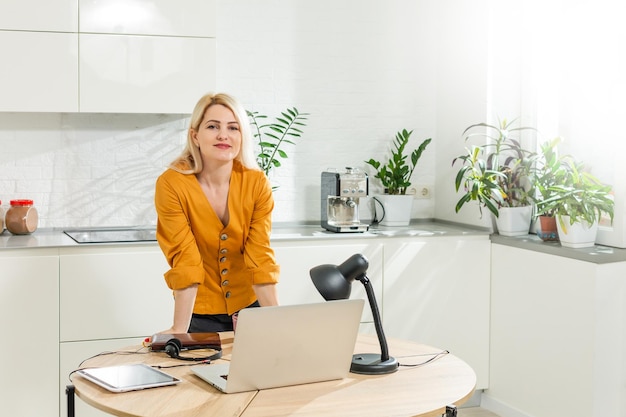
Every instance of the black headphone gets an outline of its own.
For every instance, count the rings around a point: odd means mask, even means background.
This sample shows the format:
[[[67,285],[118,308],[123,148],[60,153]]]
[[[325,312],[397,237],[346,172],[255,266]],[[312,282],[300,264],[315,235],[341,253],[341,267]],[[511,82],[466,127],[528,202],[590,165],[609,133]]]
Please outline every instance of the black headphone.
[[[168,340],[163,350],[171,357],[175,359],[190,361],[208,361],[215,360],[221,358],[222,354],[221,346],[210,345],[202,346],[196,346],[187,348],[183,348],[182,344],[180,340],[176,338],[171,338],[173,339]],[[197,349],[213,349],[218,351],[214,354],[206,357],[184,357],[180,356],[181,351],[186,350],[195,350]]]

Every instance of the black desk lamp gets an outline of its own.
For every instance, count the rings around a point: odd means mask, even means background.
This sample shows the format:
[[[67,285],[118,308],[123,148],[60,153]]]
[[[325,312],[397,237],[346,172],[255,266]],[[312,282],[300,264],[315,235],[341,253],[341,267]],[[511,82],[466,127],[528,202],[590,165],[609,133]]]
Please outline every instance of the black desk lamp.
[[[310,269],[310,275],[315,286],[326,301],[344,299],[348,299],[350,295],[352,282],[356,279],[364,285],[372,312],[377,335],[379,339],[381,354],[354,354],[350,372],[362,374],[385,374],[397,371],[399,365],[395,358],[389,356],[387,342],[383,330],[380,316],[372,285],[366,274],[369,264],[366,258],[360,254],[355,254],[340,265],[321,265]]]

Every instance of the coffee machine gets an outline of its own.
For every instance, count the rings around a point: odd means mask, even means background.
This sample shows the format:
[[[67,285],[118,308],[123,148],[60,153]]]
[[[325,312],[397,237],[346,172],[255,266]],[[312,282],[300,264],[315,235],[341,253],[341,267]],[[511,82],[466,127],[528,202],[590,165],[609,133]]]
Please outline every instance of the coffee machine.
[[[363,232],[368,230],[369,225],[361,223],[359,217],[359,210],[360,198],[368,196],[368,177],[366,173],[356,168],[346,167],[345,171],[330,170],[321,173],[321,225],[324,229],[335,232]]]

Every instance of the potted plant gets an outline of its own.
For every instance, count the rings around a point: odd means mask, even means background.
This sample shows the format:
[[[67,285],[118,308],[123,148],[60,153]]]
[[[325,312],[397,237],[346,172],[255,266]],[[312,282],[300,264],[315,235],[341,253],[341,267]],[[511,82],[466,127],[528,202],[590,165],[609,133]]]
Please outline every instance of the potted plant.
[[[407,160],[409,156],[405,153],[406,147],[413,132],[404,129],[396,133],[390,157],[385,164],[372,158],[365,162],[376,170],[375,178],[379,179],[385,191],[384,195],[380,195],[373,200],[380,202],[383,212],[379,220],[380,224],[390,226],[399,226],[408,225],[410,221],[413,197],[412,195],[407,195],[407,191],[411,185],[411,178],[421,156],[433,138],[425,139],[419,146],[410,153],[410,160]]]
[[[599,221],[603,214],[608,215],[612,224],[614,215],[614,200],[611,193],[612,187],[604,184],[587,170],[583,163],[568,156],[560,160],[559,176],[555,183],[548,187],[542,200],[537,203],[543,213],[553,213],[556,217],[556,221],[559,239],[562,246],[574,248],[590,247],[594,245]]]
[[[474,201],[478,203],[481,216],[485,207],[495,216],[499,233],[508,236],[525,235],[529,232],[532,213],[533,193],[533,167],[538,154],[522,147],[520,139],[514,136],[526,130],[535,130],[529,127],[513,127],[514,121],[510,122],[504,119],[496,125],[485,123],[474,124],[465,129],[463,135],[466,142],[477,137],[484,139],[484,143],[466,148],[466,154],[454,158],[452,165],[460,162],[461,166],[455,177],[455,189],[463,193],[455,207],[457,214],[465,204]]]
[[[260,120],[267,119],[267,116],[256,112],[246,111],[251,121],[251,126],[254,131],[254,136],[258,141],[259,152],[257,156],[257,162],[268,178],[272,170],[281,166],[281,159],[286,159],[288,156],[282,145],[288,144],[295,145],[293,139],[301,137],[302,131],[300,128],[306,126],[305,122],[308,118],[309,113],[300,113],[296,107],[288,108],[282,112],[280,117],[276,117],[273,123],[260,124]],[[274,191],[279,186],[273,186]]]
[[[564,166],[562,157],[559,156],[558,149],[558,145],[562,140],[559,136],[549,141],[544,142],[540,147],[541,151],[537,159],[533,177],[536,194],[535,197],[535,217],[539,219],[539,229],[536,234],[544,241],[558,241],[558,232],[556,222],[556,218],[555,207],[546,203],[552,196],[552,187],[560,184],[564,184],[567,172]]]

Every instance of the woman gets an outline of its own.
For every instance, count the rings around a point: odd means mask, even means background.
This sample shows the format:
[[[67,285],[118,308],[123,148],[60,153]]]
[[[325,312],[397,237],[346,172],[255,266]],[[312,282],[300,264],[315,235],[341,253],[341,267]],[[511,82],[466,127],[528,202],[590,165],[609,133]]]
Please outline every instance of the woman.
[[[231,96],[224,94],[208,94],[201,98],[193,110],[185,150],[156,181],[155,203],[158,217],[157,226],[157,240],[171,268],[165,275],[166,284],[173,290],[175,302],[173,326],[162,333],[211,332],[232,330],[232,315],[244,307],[278,305],[276,285],[280,271],[270,246],[271,216],[274,205],[271,185],[255,161],[250,127],[245,109]]]

